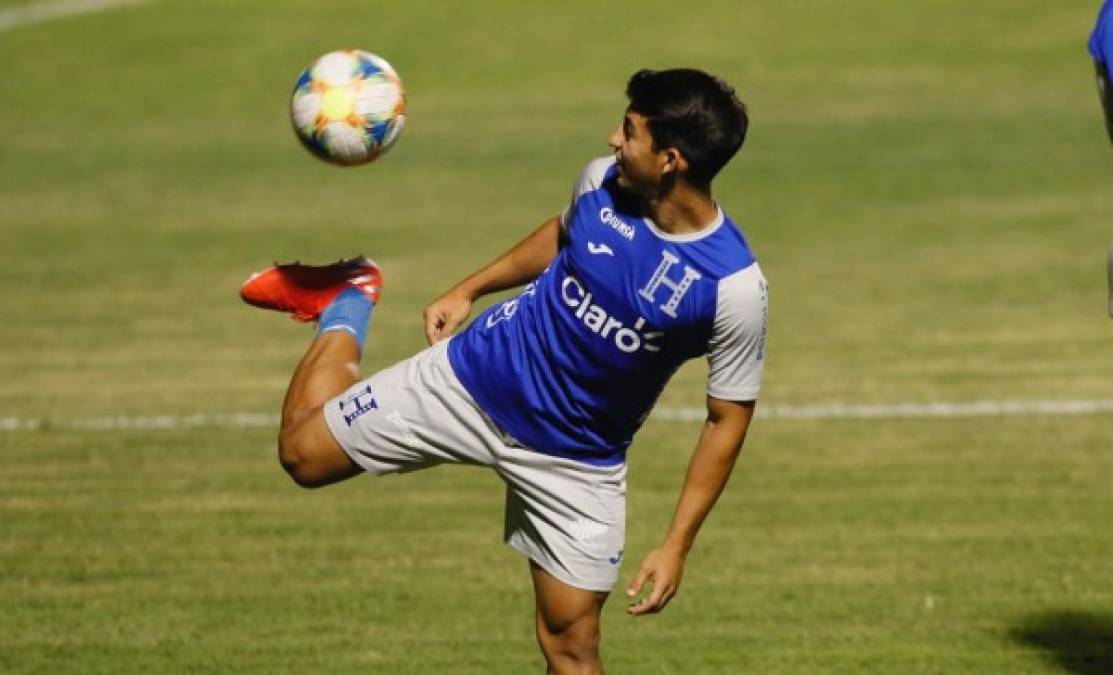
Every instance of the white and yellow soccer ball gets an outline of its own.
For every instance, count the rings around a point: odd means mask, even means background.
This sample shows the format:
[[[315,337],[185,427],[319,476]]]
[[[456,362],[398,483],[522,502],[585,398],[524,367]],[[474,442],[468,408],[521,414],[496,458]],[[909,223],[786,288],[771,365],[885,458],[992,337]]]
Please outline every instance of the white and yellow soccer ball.
[[[302,72],[295,85],[291,102],[291,119],[298,138],[311,153],[328,162],[345,166],[362,165],[376,160],[396,142],[405,124],[406,102],[401,80],[389,63],[377,55],[362,50],[342,50],[324,54]]]

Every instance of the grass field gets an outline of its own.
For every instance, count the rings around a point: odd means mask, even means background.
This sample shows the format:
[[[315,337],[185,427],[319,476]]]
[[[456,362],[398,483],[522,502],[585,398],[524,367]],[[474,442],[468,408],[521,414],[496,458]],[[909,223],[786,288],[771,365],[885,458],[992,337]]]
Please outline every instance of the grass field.
[[[747,146],[719,180],[716,197],[746,230],[773,288],[764,404],[1113,399],[1113,322],[1105,315],[1104,260],[1113,232],[1113,163],[1084,46],[1097,0],[751,3],[427,2],[156,0],[0,31],[0,298],[0,417],[39,418],[277,411],[287,379],[310,335],[305,327],[240,305],[235,290],[247,273],[276,259],[326,260],[363,251],[383,263],[387,281],[363,365],[372,372],[421,347],[420,310],[435,294],[563,206],[576,173],[603,145],[622,111],[624,81],[636,68],[694,64],[724,75],[750,105],[753,126]],[[453,468],[298,492],[274,461],[274,429],[0,431],[0,671],[16,673],[540,672],[525,563],[501,543],[503,488],[483,471]],[[1113,414],[864,420],[759,420],[732,483],[698,540],[679,596],[662,616],[632,621],[617,596],[606,609],[604,655],[614,673],[1110,673],[1113,667]],[[288,128],[286,101],[296,73],[321,52],[356,45],[388,56],[406,80],[412,116],[402,140],[383,163],[355,171],[327,167],[303,152]],[[626,578],[665,530],[699,423],[649,421],[632,449]],[[682,369],[661,400],[667,406],[701,405],[705,365]],[[1,0],[0,11],[30,3]]]

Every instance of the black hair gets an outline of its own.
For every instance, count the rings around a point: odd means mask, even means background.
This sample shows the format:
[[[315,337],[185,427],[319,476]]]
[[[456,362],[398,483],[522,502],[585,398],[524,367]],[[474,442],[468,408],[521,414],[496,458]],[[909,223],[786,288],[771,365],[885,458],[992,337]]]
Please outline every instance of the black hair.
[[[748,117],[745,105],[738,99],[732,87],[720,79],[700,70],[684,68],[658,71],[643,69],[633,75],[627,85],[626,94],[630,102],[628,109],[645,117],[656,149],[677,148],[688,162],[687,179],[696,184],[707,184],[737,152],[744,141],[748,126]]]

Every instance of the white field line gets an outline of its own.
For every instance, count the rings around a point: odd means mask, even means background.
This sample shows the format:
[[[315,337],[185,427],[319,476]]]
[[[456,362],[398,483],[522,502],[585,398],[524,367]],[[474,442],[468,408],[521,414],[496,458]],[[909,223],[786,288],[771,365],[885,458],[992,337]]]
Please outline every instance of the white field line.
[[[848,404],[836,403],[805,405],[758,405],[758,418],[789,420],[818,420],[981,417],[1032,415],[1081,415],[1113,412],[1113,399],[1093,399],[1089,400],[1032,400],[876,404]],[[43,418],[29,417],[0,417],[0,432],[35,431],[51,431],[173,430],[199,428],[258,428],[277,427],[279,420],[278,414],[265,413],[237,412],[239,413],[141,416],[112,415],[102,416]],[[694,407],[658,407],[651,416],[651,420],[669,422],[703,420],[705,409]]]
[[[166,430],[200,428],[253,428],[278,426],[279,415],[268,413],[242,413],[139,416],[118,415],[59,418],[30,418],[8,417],[0,418],[0,432],[25,431],[48,431],[52,430],[73,431],[154,430]]]
[[[23,26],[36,24],[51,20],[96,12],[122,6],[138,4],[146,0],[47,0],[26,5],[0,10],[0,33],[9,30]]]
[[[756,417],[761,418],[793,420],[923,418],[978,417],[1031,415],[1080,415],[1113,412],[1113,399],[1095,399],[1091,400],[1031,400],[870,404],[854,404],[832,403],[804,405],[758,404]],[[666,421],[679,421],[702,420],[707,412],[701,408],[658,408],[650,418]]]

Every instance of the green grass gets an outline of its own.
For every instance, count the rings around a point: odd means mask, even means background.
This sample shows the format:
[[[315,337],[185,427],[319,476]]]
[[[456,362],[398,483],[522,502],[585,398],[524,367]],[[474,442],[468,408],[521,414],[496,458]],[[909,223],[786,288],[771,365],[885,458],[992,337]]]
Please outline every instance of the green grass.
[[[385,264],[388,283],[364,360],[368,371],[390,364],[421,347],[420,310],[436,293],[564,205],[573,177],[619,119],[625,77],[640,66],[699,65],[736,83],[754,119],[748,144],[718,182],[717,197],[746,229],[773,287],[770,344],[763,401],[770,404],[1113,398],[1113,324],[1104,314],[1103,260],[1113,233],[1113,166],[1084,45],[1097,3],[1016,1],[709,3],[432,3],[159,1],[0,33],[0,122],[8,132],[0,143],[0,417],[276,411],[288,376],[310,334],[304,327],[240,306],[234,290],[247,273],[277,258],[328,259],[363,251]],[[287,482],[273,458],[273,430],[198,429],[193,431],[0,433],[0,672],[151,672],[539,672],[525,563],[501,543],[502,487],[484,471],[451,468],[300,493]],[[616,673],[1098,673],[1113,669],[1112,419],[1105,416],[757,423],[734,481],[699,538],[679,598],[660,617],[631,621],[618,597],[606,608],[604,657]],[[319,164],[296,145],[285,118],[294,75],[319,53],[342,46],[362,46],[387,56],[406,79],[412,118],[397,148],[377,166],[345,171]],[[632,450],[626,578],[664,532],[697,426],[651,421]],[[705,365],[684,368],[662,398],[666,405],[700,405]]]

